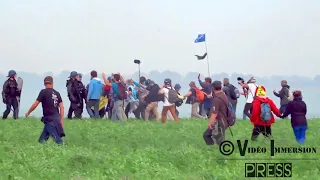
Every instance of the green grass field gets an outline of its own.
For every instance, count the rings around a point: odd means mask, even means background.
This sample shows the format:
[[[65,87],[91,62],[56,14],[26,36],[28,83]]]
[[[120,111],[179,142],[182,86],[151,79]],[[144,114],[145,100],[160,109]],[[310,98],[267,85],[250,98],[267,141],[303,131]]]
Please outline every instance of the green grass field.
[[[248,154],[244,157],[240,157],[238,149],[230,156],[222,156],[217,146],[207,147],[202,139],[202,135],[207,126],[207,121],[201,120],[182,120],[182,123],[169,122],[165,124],[133,120],[129,120],[124,124],[112,122],[108,120],[77,120],[71,121],[65,120],[66,146],[58,146],[51,140],[46,144],[39,144],[37,141],[44,125],[37,119],[14,120],[0,121],[0,147],[1,152],[0,161],[0,169],[1,179],[38,180],[95,180],[112,179],[149,180],[153,179],[160,180],[202,180],[218,180],[245,179],[245,163],[258,162],[293,162],[292,178],[297,180],[308,179],[314,180],[319,179],[320,160],[314,160],[320,158],[319,154],[276,154],[273,158],[269,155],[270,141],[261,136],[258,142],[249,142],[249,146],[259,146],[267,148],[267,154]],[[299,147],[295,140],[289,121],[283,120],[276,123],[273,127],[273,134],[276,146],[284,146]],[[241,140],[250,139],[252,126],[248,121],[238,121],[236,125],[232,128],[234,137],[230,136],[230,130],[226,131],[226,139],[233,141],[237,139]],[[319,152],[320,136],[320,120],[311,120],[309,126],[305,147],[317,147]]]

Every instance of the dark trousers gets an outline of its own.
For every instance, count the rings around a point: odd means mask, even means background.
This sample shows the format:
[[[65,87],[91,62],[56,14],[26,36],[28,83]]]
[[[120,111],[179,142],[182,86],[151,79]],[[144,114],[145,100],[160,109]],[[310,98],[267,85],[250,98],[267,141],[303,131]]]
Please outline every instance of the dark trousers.
[[[106,114],[106,108],[105,107],[103,108],[100,110],[99,109],[99,114],[100,118],[104,118]]]
[[[113,107],[112,106],[107,108],[108,115],[108,119],[111,119],[112,117],[112,109]]]
[[[145,110],[147,106],[148,105],[144,102],[140,102],[138,108],[132,112],[134,113],[136,119],[145,119]],[[149,119],[151,119],[150,116]]]
[[[54,124],[61,123],[59,122],[45,122],[43,130],[40,136],[39,141],[41,143],[45,143],[49,139],[50,135],[57,144],[62,144],[63,142],[63,141],[60,134],[59,135],[58,127]],[[55,121],[59,121],[58,119],[56,120],[52,120]]]
[[[204,111],[203,107],[203,103],[202,101],[199,105],[199,113],[201,116],[203,109]]]
[[[281,105],[279,110],[281,115],[282,114],[285,112],[287,105],[286,103],[285,105]]]
[[[91,119],[92,118],[99,118],[99,99],[90,99],[88,103],[87,101],[86,108],[88,113]],[[92,105],[94,107],[94,111],[92,113],[92,108],[91,110]]]
[[[67,114],[68,119],[72,119],[72,114],[74,111],[74,114],[77,119],[81,119],[82,118],[83,108],[83,103],[71,103],[69,108],[68,115]]]
[[[263,137],[271,137],[272,135],[271,126],[265,126],[257,125],[255,126],[254,127],[252,133],[252,140],[256,140],[260,133],[261,133],[265,136]]]
[[[18,111],[18,102],[17,98],[8,98],[6,102],[6,110],[4,111],[2,119],[7,119],[8,116],[11,110],[11,106],[13,109],[13,118],[16,119],[17,119],[18,115],[17,113]]]
[[[306,135],[307,125],[304,125],[300,126],[294,126],[292,127],[294,132],[295,138],[296,136],[296,141],[301,144],[303,144],[305,141],[306,137],[305,137]]]
[[[211,108],[204,108],[203,110],[205,111],[208,118],[212,117],[211,116],[212,110]]]
[[[212,129],[208,128],[205,131],[203,135],[204,140],[207,145],[213,145],[215,144],[220,145],[225,139],[225,128],[224,123],[218,120],[216,120],[216,122],[212,125]]]
[[[243,113],[250,119],[252,110],[252,103],[246,103],[244,107]]]
[[[125,108],[125,114],[127,118],[129,118],[130,104],[129,102]]]
[[[112,117],[112,108],[113,110],[112,103],[113,105],[112,100],[109,99],[108,103],[105,109],[106,112],[108,117],[107,118],[107,119],[111,119]]]
[[[236,115],[237,102],[238,101],[231,101],[231,103],[235,113]]]

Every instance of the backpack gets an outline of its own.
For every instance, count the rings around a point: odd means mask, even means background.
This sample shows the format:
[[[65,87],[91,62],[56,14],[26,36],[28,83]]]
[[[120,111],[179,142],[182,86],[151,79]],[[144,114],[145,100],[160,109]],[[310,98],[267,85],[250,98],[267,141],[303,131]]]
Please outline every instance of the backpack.
[[[216,98],[218,98],[225,103],[227,110],[225,123],[227,128],[228,127],[229,127],[234,125],[236,121],[235,110],[230,102],[229,103],[229,100],[227,104],[222,98],[218,97]]]
[[[230,94],[232,99],[235,100],[239,98],[240,96],[240,91],[234,86],[230,84],[229,87],[228,85],[231,94]]]
[[[163,103],[165,98],[164,94],[159,94],[157,97],[158,102],[162,101]]]
[[[127,95],[126,88],[123,84],[119,82],[120,83],[117,83],[118,88],[118,92],[117,97],[119,100],[123,100],[127,99]]]
[[[178,107],[179,107],[183,104],[183,100],[181,99],[179,99],[176,103],[175,101],[175,106]]]
[[[196,93],[196,101],[199,102],[203,102],[205,97],[205,96],[204,92],[199,89],[195,87],[194,88],[194,89]]]
[[[263,102],[263,104],[262,102],[260,106],[261,110],[260,117],[262,121],[267,123],[271,121],[272,115],[271,109],[269,104],[265,102]]]
[[[177,91],[173,89],[169,88],[166,89],[170,90],[168,92],[168,97],[166,97],[168,101],[168,102],[173,104],[179,101],[181,99],[179,99]]]

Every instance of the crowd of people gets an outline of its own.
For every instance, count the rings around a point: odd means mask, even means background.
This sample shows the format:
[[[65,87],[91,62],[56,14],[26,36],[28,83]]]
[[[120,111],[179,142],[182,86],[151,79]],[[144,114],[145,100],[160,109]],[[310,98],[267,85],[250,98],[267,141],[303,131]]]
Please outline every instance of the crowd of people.
[[[257,85],[254,77],[245,82],[240,76],[237,83],[242,87],[243,91],[241,92],[233,85],[229,83],[229,79],[225,78],[223,82],[213,81],[209,76],[202,81],[199,73],[198,82],[201,88],[197,87],[196,82],[192,81],[189,84],[189,91],[184,95],[180,94],[181,86],[178,84],[173,85],[171,78],[165,78],[162,85],[144,77],[140,77],[138,82],[131,79],[125,80],[120,73],[115,73],[108,77],[103,72],[100,80],[96,71],[91,71],[91,80],[86,87],[82,81],[82,74],[72,71],[66,85],[70,106],[67,115],[68,119],[82,119],[83,109],[86,109],[90,117],[94,119],[105,118],[105,117],[114,121],[118,120],[123,122],[132,113],[136,119],[150,120],[154,119],[166,123],[168,117],[180,123],[178,107],[184,103],[191,104],[191,118],[209,119],[208,127],[203,136],[207,145],[219,144],[224,141],[226,128],[230,127],[235,123],[237,104],[238,98],[242,95],[246,97],[246,102],[243,112],[251,121],[254,127],[253,128],[251,139],[255,141],[260,133],[269,138],[272,137],[271,127],[275,122],[274,115],[283,119],[291,114],[291,123],[297,142],[304,143],[307,126],[307,121],[306,117],[307,109],[306,105],[302,99],[302,95],[301,91],[290,92],[290,87],[285,80],[281,81],[282,88],[279,92],[273,91],[276,96],[280,98],[280,108],[278,108],[271,99],[266,96],[266,90],[264,86]],[[53,88],[53,77],[47,76],[44,80],[45,89],[41,90],[36,100],[26,114],[26,118],[41,102],[43,110],[43,116],[42,120],[45,125],[42,133],[38,142],[46,142],[51,135],[57,143],[62,143],[62,137],[65,136],[63,129],[64,107],[60,93]],[[14,120],[19,117],[17,115],[19,99],[21,92],[16,81],[16,72],[12,69],[8,74],[8,80],[4,82],[2,95],[6,108],[2,118],[5,120],[13,107]],[[160,115],[158,111],[158,102],[163,102],[163,106]]]

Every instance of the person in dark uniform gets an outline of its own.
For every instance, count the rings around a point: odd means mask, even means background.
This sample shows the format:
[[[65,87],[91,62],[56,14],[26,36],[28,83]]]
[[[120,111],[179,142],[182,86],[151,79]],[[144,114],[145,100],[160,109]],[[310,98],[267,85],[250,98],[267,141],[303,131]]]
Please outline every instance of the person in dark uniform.
[[[213,102],[212,111],[208,125],[208,127],[204,133],[203,136],[204,140],[207,145],[215,145],[213,144],[220,145],[225,139],[225,131],[226,127],[225,124],[228,114],[228,108],[227,104],[229,103],[228,97],[225,94],[222,89],[222,82],[218,81],[214,81],[212,84],[214,97],[215,100]]]
[[[16,74],[17,73],[13,70],[10,70],[7,77],[10,77],[4,83],[2,93],[3,103],[6,104],[6,110],[4,111],[2,119],[7,119],[8,116],[11,110],[11,106],[13,109],[13,118],[16,119],[18,118],[17,109],[18,111],[18,101],[17,97],[20,97],[21,93],[18,87],[17,81],[15,80]]]
[[[54,89],[53,88],[53,79],[51,76],[47,76],[44,80],[45,89],[42,89],[39,94],[35,102],[34,102],[25,116],[27,117],[31,114],[30,113],[34,111],[40,103],[42,104],[43,114],[43,116],[41,120],[44,124],[44,127],[39,139],[40,144],[41,143],[45,143],[49,139],[50,135],[56,143],[59,144],[63,144],[63,140],[62,139],[65,135],[63,127],[64,109],[64,108],[60,93]]]
[[[70,105],[67,117],[69,118],[67,119],[72,119],[72,113],[74,112],[76,118],[81,119],[82,117],[83,110],[84,104],[84,100],[86,99],[87,93],[83,84],[77,72],[73,71],[70,75],[70,79],[68,80],[67,81],[67,86],[68,96],[70,101]]]

